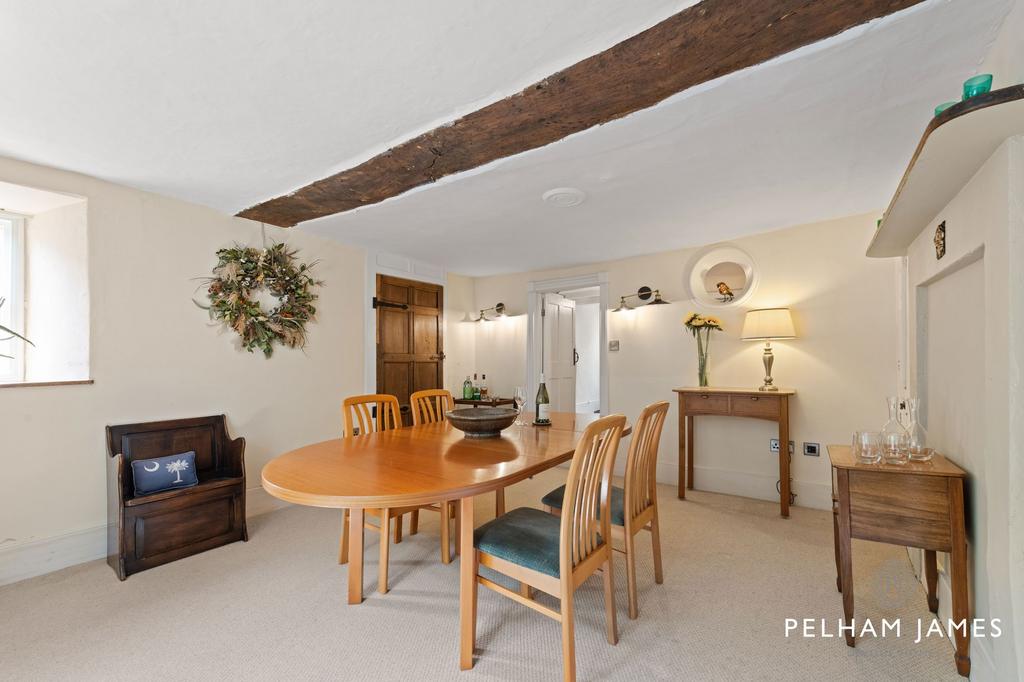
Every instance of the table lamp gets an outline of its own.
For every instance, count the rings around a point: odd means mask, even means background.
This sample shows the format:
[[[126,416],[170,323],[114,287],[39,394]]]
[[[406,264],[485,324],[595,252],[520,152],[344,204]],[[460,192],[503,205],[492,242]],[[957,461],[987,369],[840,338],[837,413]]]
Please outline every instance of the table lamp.
[[[777,391],[771,375],[774,358],[771,347],[771,340],[791,339],[796,337],[790,310],[786,308],[753,309],[746,313],[741,338],[745,340],[764,341],[765,345],[763,359],[765,370],[764,384],[758,390],[765,391]]]

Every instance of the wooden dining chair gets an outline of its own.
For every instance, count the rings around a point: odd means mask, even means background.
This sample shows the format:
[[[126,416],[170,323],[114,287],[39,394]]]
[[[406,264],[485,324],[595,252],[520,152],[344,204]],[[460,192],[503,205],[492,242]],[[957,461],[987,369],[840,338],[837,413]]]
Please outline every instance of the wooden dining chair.
[[[518,508],[478,528],[474,535],[475,557],[471,620],[474,636],[477,611],[477,586],[483,585],[562,623],[563,680],[575,681],[574,592],[589,576],[601,569],[603,575],[607,642],[615,645],[618,640],[615,606],[610,521],[611,479],[615,456],[626,421],[623,415],[611,415],[591,423],[582,434],[570,464],[564,496],[566,513],[558,517],[534,508]],[[480,565],[519,581],[521,589],[518,593],[480,575]],[[560,610],[556,611],[530,598],[532,588],[560,599]]]
[[[413,416],[413,425],[427,424],[444,421],[446,413],[454,408],[454,400],[452,395],[449,391],[442,389],[428,389],[415,392],[410,396],[410,404]]]
[[[377,432],[382,432],[402,427],[399,403],[395,396],[384,394],[370,394],[345,398],[342,405],[343,427],[343,437],[347,438]],[[367,515],[378,517],[378,526],[366,522],[363,527],[380,532],[379,592],[384,593],[388,592],[388,570],[391,521],[394,520],[394,541],[397,545],[402,539],[403,514],[419,512],[420,506],[385,509],[367,509]],[[341,543],[339,551],[339,564],[346,564],[348,560],[349,511],[344,509]],[[442,560],[448,563],[451,559],[448,537],[444,524],[442,524]],[[410,535],[418,532],[418,527],[414,523],[410,528]]]
[[[414,425],[435,423],[446,419],[446,413],[455,407],[453,396],[449,391],[442,389],[428,389],[413,393],[410,398],[410,402]],[[505,514],[505,493],[504,488],[500,488],[495,491],[495,517]],[[445,505],[450,507],[449,517],[454,517],[458,506],[452,502]],[[414,528],[418,522],[418,514],[413,511],[411,523]]]
[[[655,583],[663,584],[663,570],[661,553],[656,484],[656,469],[658,448],[663,426],[670,404],[662,400],[643,409],[634,427],[625,470],[624,488],[613,487],[611,494],[611,511],[612,537],[623,542],[625,550],[613,549],[625,554],[627,568],[628,610],[630,619],[636,619],[638,615],[635,536],[642,530],[648,530],[651,534],[654,564]],[[561,486],[545,495],[542,502],[552,514],[559,515],[563,507],[563,499],[566,486]]]

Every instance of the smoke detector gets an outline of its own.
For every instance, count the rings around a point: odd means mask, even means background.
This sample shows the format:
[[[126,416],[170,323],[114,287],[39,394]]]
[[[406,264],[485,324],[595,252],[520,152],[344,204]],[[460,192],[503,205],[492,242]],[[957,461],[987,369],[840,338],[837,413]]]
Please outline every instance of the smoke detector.
[[[561,208],[567,208],[576,206],[584,202],[587,196],[583,190],[571,187],[559,187],[547,191],[542,194],[542,200],[546,203]]]

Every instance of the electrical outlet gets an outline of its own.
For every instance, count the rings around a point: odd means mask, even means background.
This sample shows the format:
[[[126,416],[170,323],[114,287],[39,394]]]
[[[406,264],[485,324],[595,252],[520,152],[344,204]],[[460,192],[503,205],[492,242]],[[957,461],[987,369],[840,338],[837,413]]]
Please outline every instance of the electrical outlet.
[[[820,443],[804,442],[803,445],[803,454],[806,456],[812,456],[816,457],[820,456]]]
[[[609,340],[609,352],[616,352],[620,350],[620,344],[619,340]]]
[[[773,455],[779,453],[779,438],[771,438],[770,441],[770,451]],[[789,441],[789,453],[792,455],[794,451],[795,447],[794,441]]]

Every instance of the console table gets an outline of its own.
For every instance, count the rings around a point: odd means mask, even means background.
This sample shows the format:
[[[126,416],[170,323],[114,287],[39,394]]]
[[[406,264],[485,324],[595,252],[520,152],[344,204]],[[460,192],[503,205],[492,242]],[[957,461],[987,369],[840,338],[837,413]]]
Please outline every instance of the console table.
[[[827,445],[832,468],[835,503],[834,526],[838,587],[843,596],[844,620],[853,623],[854,609],[852,572],[851,539],[855,538],[925,549],[924,565],[929,608],[934,614],[938,612],[936,551],[948,552],[950,556],[951,616],[954,623],[969,619],[967,556],[964,509],[964,481],[967,475],[963,469],[939,454],[935,454],[930,462],[912,462],[902,465],[860,463],[849,445]],[[970,622],[965,630],[954,629],[956,667],[960,675],[967,677],[970,672],[969,644]],[[846,632],[847,646],[856,646],[853,632]]]
[[[673,389],[679,396],[679,470],[678,499],[685,499],[685,488],[693,489],[694,473],[694,416],[701,415],[731,416],[761,419],[777,422],[780,447],[779,463],[781,516],[788,517],[790,502],[789,415],[789,398],[797,392],[792,389],[779,389],[775,391],[761,391],[757,389],[731,388],[687,387]]]

